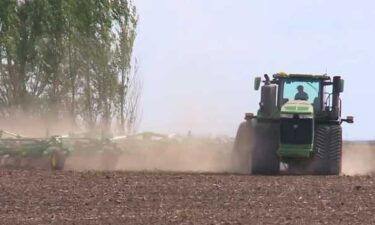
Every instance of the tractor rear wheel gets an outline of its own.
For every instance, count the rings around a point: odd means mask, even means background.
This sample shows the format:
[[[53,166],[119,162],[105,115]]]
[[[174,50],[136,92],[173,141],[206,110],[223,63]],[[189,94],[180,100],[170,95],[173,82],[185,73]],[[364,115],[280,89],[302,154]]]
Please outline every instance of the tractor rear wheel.
[[[315,132],[315,137],[312,164],[312,171],[314,174],[325,175],[339,175],[341,171],[342,151],[342,130],[340,125],[317,125]]]
[[[279,143],[279,125],[270,123],[264,124],[258,122],[255,132],[255,145],[252,152],[252,173],[262,175],[274,175],[279,173],[280,167],[280,161],[277,152],[278,147]]]
[[[234,144],[232,159],[233,159],[233,166],[234,171],[240,173],[249,174],[251,171],[251,154],[254,138],[253,139],[254,133],[254,131],[252,126],[251,119],[250,121],[246,121],[240,124],[237,133]]]

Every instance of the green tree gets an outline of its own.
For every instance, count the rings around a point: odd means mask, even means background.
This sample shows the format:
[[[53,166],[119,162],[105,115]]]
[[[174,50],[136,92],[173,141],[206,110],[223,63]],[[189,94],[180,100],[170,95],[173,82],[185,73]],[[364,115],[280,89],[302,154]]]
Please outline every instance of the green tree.
[[[113,122],[118,122],[124,130],[126,126],[126,106],[130,101],[128,96],[132,74],[132,51],[136,34],[136,29],[138,17],[134,4],[129,0],[41,0],[35,1],[1,0],[0,5],[0,111],[2,117],[15,117],[20,113],[31,118],[45,118],[49,121],[56,121],[63,118],[70,118],[73,124],[82,124],[92,129],[98,126],[108,129]]]

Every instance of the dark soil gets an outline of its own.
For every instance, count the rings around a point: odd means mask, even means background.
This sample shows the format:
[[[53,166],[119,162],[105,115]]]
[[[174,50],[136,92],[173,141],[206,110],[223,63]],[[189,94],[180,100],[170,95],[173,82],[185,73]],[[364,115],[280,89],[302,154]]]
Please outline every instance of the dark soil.
[[[212,174],[103,172],[75,172],[65,171],[59,172],[37,171],[0,170],[0,224],[375,224],[375,176],[356,177],[340,176],[325,177],[321,176],[283,176],[271,177]]]

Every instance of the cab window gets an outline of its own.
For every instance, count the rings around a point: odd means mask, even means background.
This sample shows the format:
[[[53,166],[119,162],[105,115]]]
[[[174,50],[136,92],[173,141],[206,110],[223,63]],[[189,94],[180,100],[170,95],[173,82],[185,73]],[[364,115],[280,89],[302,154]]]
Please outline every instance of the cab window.
[[[320,95],[319,97],[320,89],[320,81],[318,80],[294,79],[285,79],[283,87],[283,91],[282,100],[283,104],[284,104],[289,101],[296,100],[305,100],[314,105],[314,108],[318,107],[319,109],[320,103]]]

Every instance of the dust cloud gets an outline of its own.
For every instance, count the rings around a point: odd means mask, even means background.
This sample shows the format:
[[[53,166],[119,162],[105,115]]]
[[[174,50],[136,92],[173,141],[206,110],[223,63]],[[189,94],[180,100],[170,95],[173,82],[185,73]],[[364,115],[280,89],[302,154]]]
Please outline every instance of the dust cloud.
[[[343,175],[366,175],[375,173],[375,145],[366,144],[362,143],[360,144],[350,144],[344,145],[343,153],[342,170]]]
[[[112,158],[104,155],[90,156],[73,156],[69,158],[66,163],[66,169],[71,170],[112,170],[135,171],[157,171],[180,172],[212,172],[219,173],[234,172],[235,168],[231,157],[232,143],[217,144],[197,143],[175,143],[167,146],[159,147],[147,148],[125,151],[121,155]]]
[[[119,156],[93,155],[72,156],[68,158],[66,165],[66,169],[71,170],[112,170],[135,171],[157,171],[180,172],[203,172],[226,173],[238,173],[238,166],[231,156],[232,143],[223,143],[225,144],[215,143],[190,142],[192,143],[176,143],[161,147],[156,146],[140,149],[125,151]],[[351,176],[360,175],[366,175],[375,173],[375,145],[365,144],[345,144],[343,150],[342,174]]]
[[[120,158],[116,168],[122,170],[153,170],[172,171],[207,172],[227,172],[231,170],[231,164],[229,155],[206,148],[197,148],[195,149],[189,149],[188,151],[181,149],[170,149],[163,151],[156,151],[144,152],[138,155],[125,156]]]
[[[194,137],[189,140],[184,139],[183,141],[169,140],[165,143],[162,141],[156,141],[150,145],[149,141],[139,140],[135,147],[133,143],[120,143],[119,147],[123,150],[121,154],[115,156],[110,154],[98,153],[93,149],[92,153],[75,154],[74,152],[67,157],[64,169],[81,171],[86,170],[113,170],[136,171],[157,171],[180,172],[233,172],[233,163],[231,156],[232,147],[232,140],[214,140],[214,138],[199,138]],[[27,116],[17,115],[16,119],[9,118],[5,119],[0,119],[1,127],[0,129],[6,131],[26,137],[37,138],[43,138],[54,135],[61,135],[71,133],[80,133],[84,131],[78,127],[73,127],[70,119],[68,118],[57,121],[51,122],[41,119],[31,118]]]
[[[0,129],[6,131],[20,135],[26,137],[41,138],[49,136],[56,135],[66,134],[70,132],[82,132],[82,130],[77,127],[72,125],[72,120],[68,118],[60,119],[58,121],[54,121],[53,123],[43,119],[32,118],[25,116],[17,116],[17,118],[1,118],[0,121],[1,126]]]

